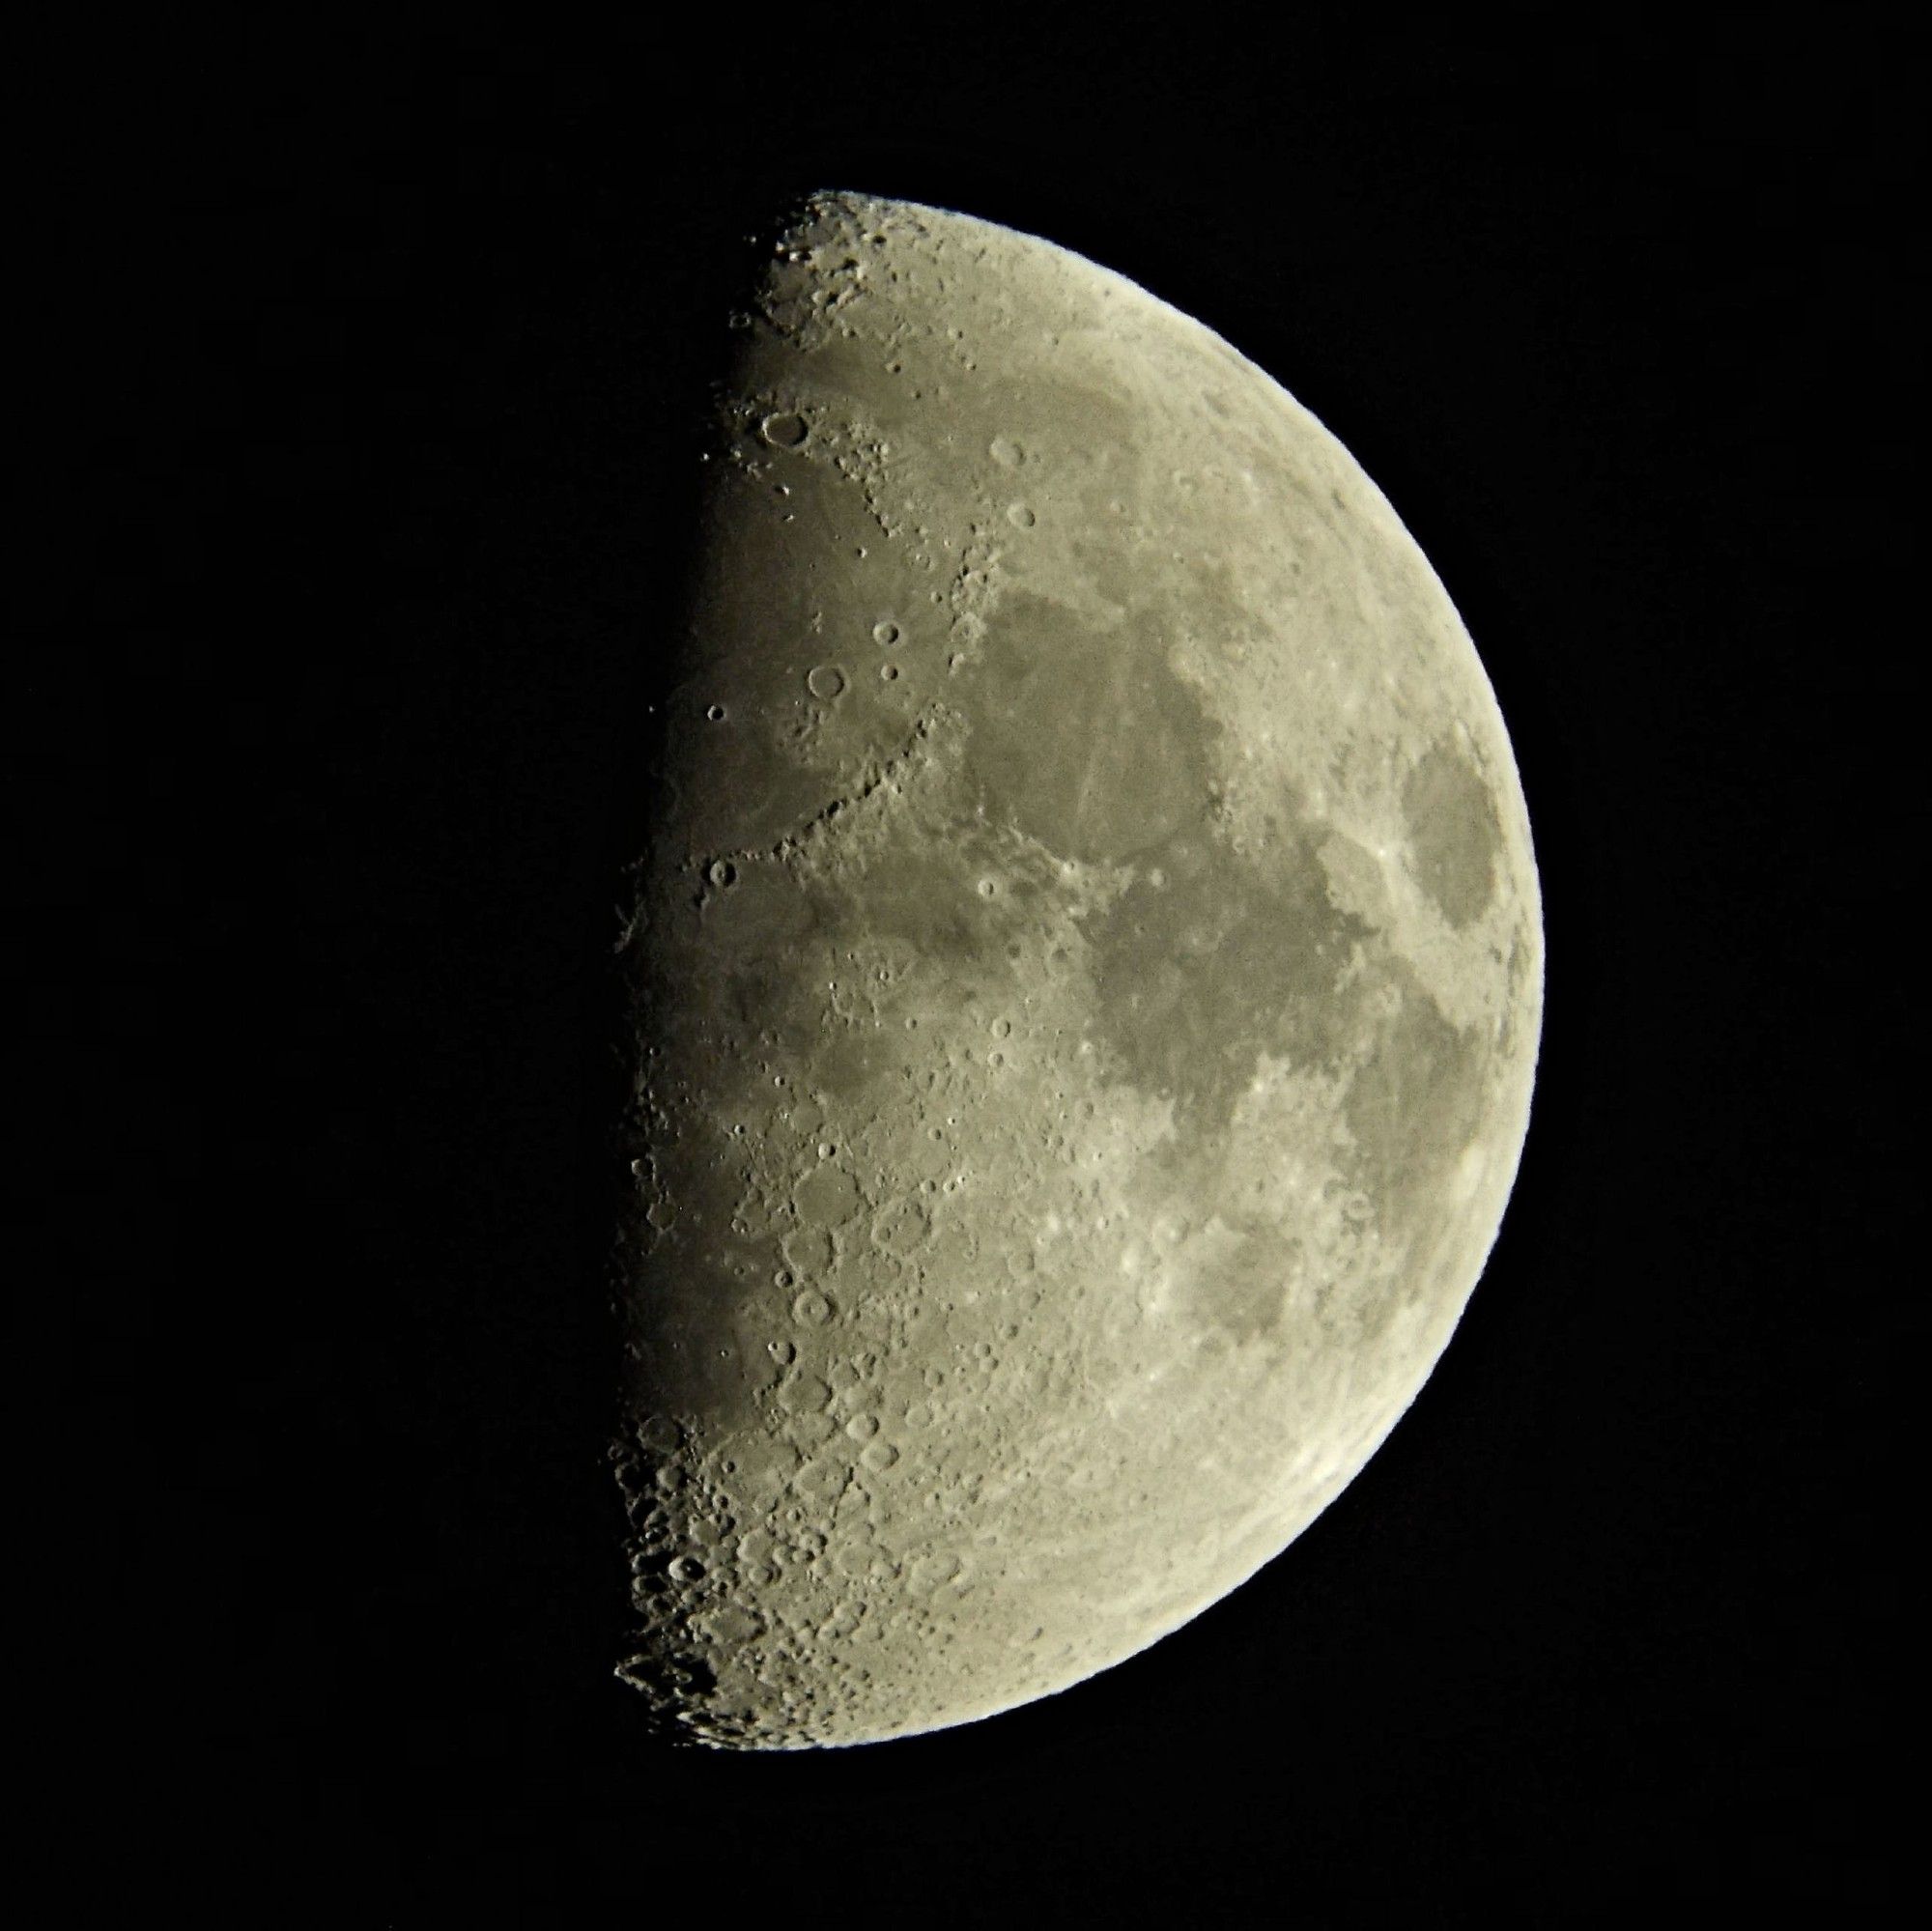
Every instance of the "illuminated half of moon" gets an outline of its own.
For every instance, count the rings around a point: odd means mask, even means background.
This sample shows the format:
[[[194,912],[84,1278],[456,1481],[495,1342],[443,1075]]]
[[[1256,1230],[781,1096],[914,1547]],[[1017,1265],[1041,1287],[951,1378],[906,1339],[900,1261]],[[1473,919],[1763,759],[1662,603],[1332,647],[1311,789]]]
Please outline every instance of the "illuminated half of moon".
[[[1443,1349],[1495,1238],[1525,1134],[1541,1015],[1543,941],[1526,809],[1497,702],[1452,603],[1392,508],[1332,435],[1228,342],[1120,276],[1040,240],[923,206],[823,194],[781,235],[739,330],[707,463],[699,571],[621,944],[636,1070],[618,1274],[627,1402],[611,1454],[627,1510],[635,1630],[618,1669],[672,1726],[715,1746],[782,1748],[873,1741],[969,1721],[1063,1689],[1172,1633],[1276,1555],[1340,1492],[1404,1412]]]

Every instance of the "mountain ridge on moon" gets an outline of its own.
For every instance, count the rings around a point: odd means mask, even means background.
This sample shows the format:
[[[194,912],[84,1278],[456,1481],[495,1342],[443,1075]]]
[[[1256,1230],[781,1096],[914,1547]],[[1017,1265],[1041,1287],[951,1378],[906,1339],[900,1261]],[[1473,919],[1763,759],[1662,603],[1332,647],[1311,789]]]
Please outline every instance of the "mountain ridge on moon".
[[[611,1452],[629,1515],[637,1641],[618,1670],[680,1734],[720,1746],[784,1748],[867,1742],[969,1721],[1073,1684],[1178,1628],[1281,1550],[1359,1468],[1422,1385],[1475,1284],[1498,1226],[1525,1135],[1542,1004],[1542,926],[1528,824],[1506,731],[1472,644],[1420,551],[1344,448],[1267,376],[1195,321],[1066,250],[960,214],[842,193],[816,195],[778,237],[719,398],[696,594],[666,718],[666,768],[621,945],[637,1065],[616,1289],[625,1336],[625,1420]]]

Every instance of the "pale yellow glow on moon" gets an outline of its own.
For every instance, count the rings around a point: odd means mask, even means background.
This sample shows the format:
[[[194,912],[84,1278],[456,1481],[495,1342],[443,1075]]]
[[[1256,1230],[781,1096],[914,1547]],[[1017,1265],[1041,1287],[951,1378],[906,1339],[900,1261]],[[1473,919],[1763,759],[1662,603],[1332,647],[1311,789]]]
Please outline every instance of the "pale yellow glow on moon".
[[[1346,450],[1266,375],[1205,327],[1106,270],[1037,240],[930,209],[828,194],[780,239],[719,411],[701,571],[652,848],[640,859],[623,953],[637,992],[636,1194],[620,1259],[632,1406],[613,1453],[630,1510],[639,1639],[622,1672],[701,1741],[760,1748],[870,1741],[966,1721],[1064,1688],[1172,1632],[1280,1551],[1357,1471],[1414,1396],[1447,1341],[1494,1240],[1525,1132],[1542,1005],[1542,931],[1528,824],[1507,735],[1475,650],[1422,554]]]

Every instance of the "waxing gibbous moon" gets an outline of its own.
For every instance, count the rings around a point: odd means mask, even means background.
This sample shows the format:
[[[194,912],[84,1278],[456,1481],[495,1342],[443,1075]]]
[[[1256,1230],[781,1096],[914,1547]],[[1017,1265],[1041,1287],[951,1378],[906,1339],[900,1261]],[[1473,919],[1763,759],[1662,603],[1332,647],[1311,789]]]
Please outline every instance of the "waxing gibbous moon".
[[[1268,376],[1209,330],[1118,275],[1040,240],[920,205],[818,195],[777,241],[719,400],[696,590],[622,941],[637,1072],[617,1287],[625,1337],[626,1411],[611,1454],[628,1510],[636,1633],[618,1669],[679,1732],[719,1746],[776,1748],[864,1743],[966,1722],[1065,1688],[1172,1633],[1280,1552],[1364,1465],[1437,1361],[1495,1238],[1526,1130],[1542,1005],[1543,939],[1528,820],[1504,724],[1469,638],[1419,549],[1348,451]]]

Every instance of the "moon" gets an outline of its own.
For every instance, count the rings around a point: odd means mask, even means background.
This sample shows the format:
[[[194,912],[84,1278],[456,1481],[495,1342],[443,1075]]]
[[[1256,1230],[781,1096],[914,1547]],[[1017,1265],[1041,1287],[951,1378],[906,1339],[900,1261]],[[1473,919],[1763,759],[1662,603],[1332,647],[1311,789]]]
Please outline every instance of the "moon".
[[[1526,1132],[1542,1009],[1544,943],[1529,824],[1505,724],[1467,633],[1418,547],[1347,450],[1267,375],[1205,327],[1118,275],[1039,239],[925,206],[830,192],[808,201],[774,242],[717,398],[695,589],[667,701],[648,847],[631,869],[620,946],[634,1079],[616,1274],[625,1395],[611,1458],[627,1512],[632,1632],[617,1670],[675,1735],[724,1748],[785,1749],[873,1742],[964,1723],[1065,1689],[1174,1632],[1278,1554],[1363,1467],[1438,1360],[1495,1239]]]

